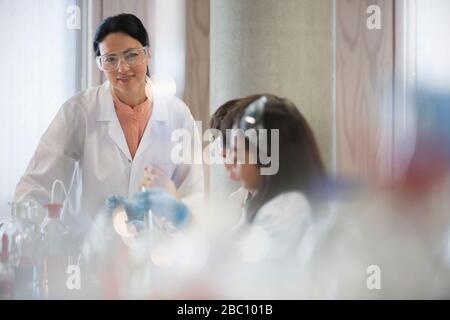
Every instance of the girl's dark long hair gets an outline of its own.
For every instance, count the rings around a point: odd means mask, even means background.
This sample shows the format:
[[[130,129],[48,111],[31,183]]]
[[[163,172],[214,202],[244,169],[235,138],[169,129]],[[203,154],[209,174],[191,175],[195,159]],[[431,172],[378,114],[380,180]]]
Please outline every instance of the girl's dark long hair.
[[[262,175],[263,180],[262,185],[251,199],[246,204],[247,217],[250,222],[254,219],[256,214],[261,207],[276,196],[289,191],[298,191],[304,194],[313,205],[315,195],[319,192],[326,178],[326,171],[317,145],[312,131],[306,120],[293,103],[289,100],[272,95],[266,94],[267,102],[264,109],[264,128],[268,130],[267,136],[268,140],[268,150],[271,151],[271,139],[270,129],[279,129],[279,171],[274,175]],[[258,166],[262,167],[261,163],[258,158]],[[259,96],[255,96],[255,101]]]

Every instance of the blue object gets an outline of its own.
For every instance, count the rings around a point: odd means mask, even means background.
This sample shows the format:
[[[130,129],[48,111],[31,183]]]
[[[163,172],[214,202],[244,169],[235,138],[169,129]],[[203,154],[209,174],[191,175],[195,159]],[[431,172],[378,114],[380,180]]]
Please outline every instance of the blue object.
[[[135,225],[140,230],[145,227],[144,217],[150,209],[154,215],[158,215],[167,219],[177,228],[184,226],[187,221],[189,213],[189,210],[186,205],[162,189],[158,188],[152,188],[145,191],[139,192],[134,195],[134,201],[130,201],[123,196],[113,195],[107,198],[106,203],[106,207],[111,214],[118,206],[123,206],[126,212],[128,218],[128,222]]]
[[[148,199],[150,203],[150,208],[154,214],[164,217],[174,224],[175,227],[179,228],[185,225],[188,219],[189,214],[189,210],[187,206],[182,202],[171,195],[162,189],[157,188],[153,188],[143,192],[148,194],[147,200]]]
[[[422,88],[417,95],[417,113],[419,136],[424,135],[432,140],[433,143],[440,149],[446,153],[446,156],[449,162],[450,160],[450,94],[443,91],[438,91],[426,88]]]

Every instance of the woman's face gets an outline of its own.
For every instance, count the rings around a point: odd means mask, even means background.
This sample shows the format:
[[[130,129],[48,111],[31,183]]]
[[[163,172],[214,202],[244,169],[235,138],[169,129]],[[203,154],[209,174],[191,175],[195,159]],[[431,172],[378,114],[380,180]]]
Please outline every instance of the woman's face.
[[[225,167],[229,174],[230,179],[236,181],[240,181],[241,185],[250,192],[254,192],[260,188],[263,182],[263,178],[260,173],[260,168],[256,165],[257,161],[256,157],[245,148],[246,140],[239,136],[235,136],[234,139],[229,147],[225,148],[226,152],[222,154],[225,158]]]
[[[131,66],[123,60],[120,60],[117,70],[104,71],[107,79],[115,90],[123,93],[127,93],[139,90],[139,88],[145,86],[147,66],[148,64],[148,58],[146,58],[144,63],[133,66]],[[138,49],[144,46],[137,40],[124,33],[111,33],[103,39],[103,40],[99,45],[100,53],[101,55],[113,53],[121,53],[126,50],[131,48]]]
[[[241,184],[245,189],[251,192],[253,192],[259,189],[262,183],[262,176],[261,178],[259,167],[253,164],[242,164],[237,166],[239,166],[239,172],[240,176]]]
[[[245,159],[242,161],[238,161],[236,165],[237,174],[240,180],[242,186],[248,191],[253,192],[259,189],[262,185],[263,179],[260,173],[260,169],[255,163],[255,159],[251,159],[251,154],[247,151],[245,151]]]
[[[232,157],[234,157],[234,152],[226,148],[222,148],[221,150],[221,154],[223,158],[225,168],[228,174],[230,179],[237,182],[240,181],[240,177],[237,171],[236,159]]]

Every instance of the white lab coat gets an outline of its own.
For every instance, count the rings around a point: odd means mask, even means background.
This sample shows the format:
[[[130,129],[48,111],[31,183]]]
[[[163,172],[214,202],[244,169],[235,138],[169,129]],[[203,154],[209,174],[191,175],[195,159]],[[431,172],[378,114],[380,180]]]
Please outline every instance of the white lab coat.
[[[308,200],[302,193],[293,191],[280,194],[263,205],[258,211],[252,223],[247,225],[247,229],[244,237],[244,241],[250,237],[254,237],[255,233],[259,235],[263,233],[265,238],[269,243],[268,258],[272,259],[276,259],[289,257],[300,242],[310,222],[312,211]]]
[[[234,228],[237,229],[241,227],[245,222],[245,207],[244,209],[245,202],[249,196],[249,192],[243,187],[241,187],[235,191],[228,196],[227,206],[227,210],[226,214],[231,215],[231,219],[235,224]]]
[[[201,151],[201,140],[193,118],[187,106],[179,99],[173,98],[169,101],[154,94],[152,113],[134,158],[132,159],[122,129],[115,112],[109,82],[105,82],[103,85],[91,88],[76,95],[67,101],[61,108],[40,141],[36,151],[24,175],[17,186],[14,201],[32,199],[41,204],[49,202],[52,183],[56,179],[60,180],[68,187],[70,201],[66,202],[65,215],[66,220],[75,222],[83,229],[89,226],[91,219],[102,211],[107,197],[113,194],[118,194],[131,198],[139,189],[139,185],[143,178],[144,167],[148,165],[158,165],[174,182],[182,198],[201,201],[203,192],[203,169],[201,164],[175,164],[171,159],[172,148],[177,142],[171,140],[171,133],[176,129],[185,129],[190,133],[197,152]]]

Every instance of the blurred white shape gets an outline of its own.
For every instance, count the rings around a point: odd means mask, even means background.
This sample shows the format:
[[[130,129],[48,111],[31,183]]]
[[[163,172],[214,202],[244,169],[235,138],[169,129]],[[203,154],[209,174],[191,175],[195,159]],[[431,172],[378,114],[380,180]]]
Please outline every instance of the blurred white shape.
[[[135,227],[128,223],[128,218],[126,213],[123,208],[117,208],[112,215],[112,220],[114,229],[121,238],[124,243],[129,247],[134,246],[135,242],[135,239],[137,235],[137,231]]]
[[[175,98],[176,90],[176,83],[174,79],[170,75],[161,73],[160,74],[156,74],[151,77],[150,80],[151,89],[154,96],[158,98],[165,103],[169,102]],[[147,96],[149,95],[148,91],[149,87],[147,85]]]
[[[121,236],[125,237],[129,237],[131,236],[128,231],[127,224],[127,217],[126,212],[122,209],[116,209],[112,216],[113,218],[113,225],[116,232]]]
[[[206,265],[208,259],[208,255],[209,249],[208,242],[206,238],[199,236],[192,235],[189,237],[183,235],[179,235],[173,245],[171,252],[173,261],[180,267],[185,270],[193,272],[202,270]]]
[[[178,97],[182,97],[184,92],[186,67],[186,0],[174,0],[170,1],[162,0],[154,0],[155,17],[153,30],[151,31],[152,37],[151,41],[152,51],[152,57],[151,66],[152,74],[165,73],[172,75],[179,89],[178,93]]]
[[[242,241],[240,247],[243,261],[248,263],[252,263],[257,262],[263,259],[268,255],[271,244],[270,242],[270,238],[266,231],[259,227],[251,227],[248,234]]]
[[[151,259],[151,260],[156,266],[161,267],[170,267],[174,265],[174,263],[170,253],[170,246],[166,244],[161,243],[156,245],[155,246],[152,250],[150,255]]]
[[[450,2],[447,0],[417,0],[417,74],[418,78],[421,83],[426,83],[427,86],[446,90],[450,89],[450,61],[448,58],[450,54],[450,46],[449,42],[444,40],[448,37],[448,31],[450,27],[450,21],[448,17],[450,13]]]

